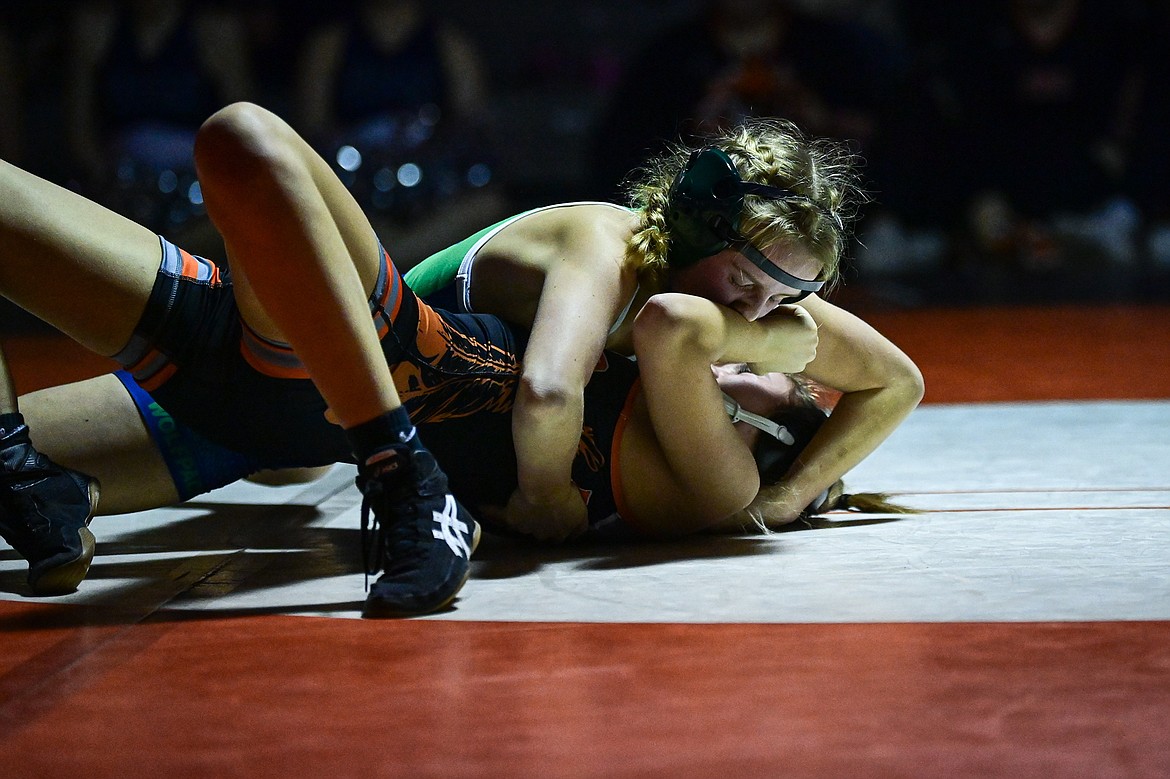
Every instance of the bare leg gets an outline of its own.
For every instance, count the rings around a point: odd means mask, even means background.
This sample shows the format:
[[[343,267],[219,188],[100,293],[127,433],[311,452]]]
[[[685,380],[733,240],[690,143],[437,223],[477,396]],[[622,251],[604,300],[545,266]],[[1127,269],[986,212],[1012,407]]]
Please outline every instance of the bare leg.
[[[0,294],[66,333],[89,349],[106,356],[114,355],[126,344],[145,307],[159,266],[160,250],[158,238],[148,230],[80,196],[0,160]]]
[[[0,160],[0,293],[94,351],[109,357],[125,345],[146,306],[160,261],[159,238],[148,230],[62,187],[59,187]],[[146,435],[132,403],[114,378],[31,395],[22,401],[20,409],[46,428],[35,435],[54,454],[61,453],[75,467],[90,470],[89,464],[100,469],[105,441],[114,447],[125,446],[124,430]],[[7,367],[0,355],[0,413],[17,411],[16,397]],[[72,456],[79,446],[91,452],[85,464]],[[77,430],[67,434],[69,422],[82,422]],[[117,506],[121,489],[115,487],[111,500]]]
[[[358,482],[379,529],[373,561],[365,560],[370,573],[386,568],[368,595],[364,613],[368,616],[401,616],[432,611],[448,604],[466,581],[478,527],[448,493],[446,479],[430,454],[421,446],[399,399],[367,305],[381,262],[374,233],[364,214],[324,161],[281,119],[255,105],[237,104],[219,111],[202,126],[196,142],[196,162],[209,214],[221,232],[234,270],[241,316],[263,336],[290,343],[348,435],[359,463]]]
[[[118,379],[110,374],[83,381],[37,391],[21,396],[20,405],[37,449],[61,465],[96,477],[102,485],[100,513],[106,515],[132,512],[177,504],[179,499],[172,477],[129,395]]]
[[[87,348],[105,356],[116,354],[129,339],[147,303],[160,260],[159,239],[148,230],[69,191],[0,161],[0,294],[68,334]],[[37,438],[71,459],[73,446],[101,448],[126,416],[106,417],[118,411],[86,394],[72,396],[74,403],[95,403],[100,425],[68,430],[86,410],[84,405],[46,404],[47,395],[30,400],[28,409],[18,409],[9,373],[0,358],[0,502],[0,532],[30,563],[28,582],[36,594],[71,592],[86,575],[94,550],[94,539],[87,526],[98,503],[99,480],[58,464],[33,447],[30,430],[18,410],[26,410],[47,428]],[[114,479],[115,508],[119,499],[118,479]]]
[[[277,117],[255,105],[237,104],[217,112],[201,129],[196,146],[196,160],[208,211],[223,236],[231,260],[241,313],[261,335],[291,343],[344,428],[353,428],[401,405],[379,344],[366,302],[377,276],[379,259],[374,231],[360,208],[326,164],[290,127]]]

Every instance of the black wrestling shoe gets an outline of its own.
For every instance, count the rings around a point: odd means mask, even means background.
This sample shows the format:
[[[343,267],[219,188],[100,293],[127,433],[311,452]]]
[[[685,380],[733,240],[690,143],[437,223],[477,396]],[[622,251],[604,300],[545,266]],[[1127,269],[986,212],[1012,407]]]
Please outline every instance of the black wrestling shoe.
[[[470,557],[479,541],[480,527],[447,490],[447,480],[429,451],[396,446],[377,455],[359,469],[356,484],[363,494],[362,513],[363,558],[367,575],[385,571],[370,589],[362,615],[371,618],[409,616],[433,612],[449,604],[464,585],[470,573]]]
[[[88,526],[94,514],[99,496],[98,480],[57,465],[34,449],[28,439],[27,428],[22,425],[12,431],[0,431],[0,535],[29,562],[28,582],[35,595],[58,595],[74,591],[87,574],[94,554],[95,540]]]

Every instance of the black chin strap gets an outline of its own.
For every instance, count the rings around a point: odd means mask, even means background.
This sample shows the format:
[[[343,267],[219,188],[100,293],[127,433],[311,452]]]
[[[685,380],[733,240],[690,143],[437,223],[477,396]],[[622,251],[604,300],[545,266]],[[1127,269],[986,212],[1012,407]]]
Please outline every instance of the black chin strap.
[[[823,287],[826,281],[816,279],[812,280],[802,279],[791,274],[778,266],[760,251],[744,236],[737,231],[722,218],[711,226],[719,237],[767,275],[780,283],[806,293],[819,292]]]

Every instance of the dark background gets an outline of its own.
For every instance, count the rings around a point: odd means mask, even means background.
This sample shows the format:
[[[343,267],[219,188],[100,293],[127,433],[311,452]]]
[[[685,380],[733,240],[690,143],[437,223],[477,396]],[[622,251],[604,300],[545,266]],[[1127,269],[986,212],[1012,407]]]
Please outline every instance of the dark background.
[[[422,3],[426,30],[454,28],[468,40],[483,73],[480,105],[447,105],[461,73],[428,70],[426,44],[380,73],[370,65],[348,77],[350,124],[312,125],[303,112],[307,53],[322,31],[360,18],[352,0],[323,7],[255,0],[190,3],[183,24],[204,13],[235,26],[247,86],[229,97],[251,99],[282,114],[332,161],[369,106],[356,97],[386,93],[398,116],[426,116],[434,136],[412,146],[400,133],[381,146],[367,140],[361,170],[344,172],[400,263],[406,265],[495,219],[533,205],[575,199],[620,199],[620,179],[649,152],[721,122],[752,114],[787,116],[814,133],[845,139],[862,158],[871,202],[859,224],[841,295],[879,307],[1008,303],[1166,302],[1170,297],[1170,199],[1165,195],[1169,10],[1156,0],[963,0],[941,3],[918,0],[594,0],[583,2],[512,0],[438,0]],[[19,2],[0,4],[0,157],[92,197],[203,254],[221,251],[192,193],[184,164],[129,166],[116,135],[129,123],[153,120],[198,126],[198,118],[229,98],[200,86],[200,54],[181,30],[152,61],[131,56],[126,24],[91,70],[89,124],[77,121],[79,53],[92,14],[131,20],[135,3]],[[784,32],[763,55],[740,60],[721,47],[716,30],[736,13],[777,14]],[[377,191],[377,174],[416,161],[424,172],[419,187]],[[491,192],[490,202],[456,212],[460,196]],[[93,143],[88,164],[77,150],[78,128],[85,126]],[[25,315],[5,310],[3,327],[28,327]],[[474,187],[458,177],[477,163],[481,177]],[[209,53],[220,62],[231,60],[226,42]],[[112,117],[119,94],[129,107]],[[444,168],[458,174],[439,187]]]

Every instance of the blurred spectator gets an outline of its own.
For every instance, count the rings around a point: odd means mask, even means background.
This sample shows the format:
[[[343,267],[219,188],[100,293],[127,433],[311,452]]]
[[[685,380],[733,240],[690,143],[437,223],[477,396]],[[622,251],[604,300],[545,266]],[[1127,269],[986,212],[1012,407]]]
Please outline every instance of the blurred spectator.
[[[60,63],[63,59],[60,34],[63,12],[59,3],[47,4],[41,0],[6,0],[0,7],[0,137],[0,158],[24,167],[33,168],[39,175],[56,180],[60,169],[66,168],[65,160],[45,160],[47,156],[61,157],[59,129],[61,125],[59,96],[61,83]]]
[[[459,29],[427,11],[425,4],[414,0],[358,0],[352,12],[308,35],[299,79],[297,123],[301,132],[314,141],[370,215],[384,241],[395,250],[395,261],[406,267],[509,213],[484,135],[488,122],[486,75],[477,50]]]
[[[871,220],[863,237],[862,270],[920,270],[950,258],[969,268],[1049,273],[1135,263],[1140,214],[1125,190],[1125,171],[1133,141],[1137,101],[1145,67],[1138,53],[1143,5],[1125,0],[975,0],[944,4],[921,0],[903,0],[907,35],[916,57],[896,112],[884,126],[889,132],[875,144],[875,156],[886,190],[878,197],[889,210]]]
[[[1125,0],[999,0],[986,20],[957,39],[948,72],[962,114],[955,163],[962,164],[968,187],[967,220],[977,247],[1029,270],[1044,271],[1083,259],[1132,263],[1138,218],[1132,202],[1123,196],[1123,176],[1142,71],[1138,6]]]
[[[860,241],[855,258],[863,276],[937,271],[950,255],[950,238],[963,220],[964,209],[972,188],[962,161],[967,153],[962,147],[965,122],[970,122],[953,81],[953,59],[972,29],[983,29],[991,12],[984,0],[956,0],[944,4],[931,0],[899,0],[897,25],[907,61],[903,78],[895,83],[870,148],[868,173],[875,186],[875,200],[859,230]]]
[[[1145,218],[1147,229],[1145,251],[1154,270],[1163,275],[1170,270],[1170,188],[1167,184],[1170,180],[1170,105],[1166,91],[1170,85],[1170,49],[1166,46],[1170,37],[1170,4],[1151,0],[1151,16],[1143,42],[1146,70],[1136,128],[1136,135],[1128,180]]]
[[[813,15],[847,21],[860,25],[890,39],[897,38],[902,34],[899,4],[897,0],[789,0],[793,6]]]
[[[984,0],[955,0],[946,4],[930,0],[900,0],[898,27],[907,63],[900,80],[891,85],[891,95],[871,146],[870,175],[880,183],[879,201],[915,226],[939,225],[951,221],[960,209],[966,183],[959,181],[955,158],[960,152],[958,136],[967,117],[963,115],[951,76],[952,59],[961,40],[974,28],[982,26],[986,8]]]
[[[200,195],[195,180],[192,154],[195,133],[204,119],[224,104],[253,96],[242,27],[237,16],[227,6],[182,0],[127,0],[123,2],[85,2],[74,10],[70,32],[69,76],[65,107],[71,150],[85,177],[79,186],[101,202],[152,228],[171,233],[194,218],[203,224]],[[208,246],[187,236],[185,245],[195,244],[191,251],[208,251]]]
[[[243,27],[248,55],[248,66],[254,80],[258,103],[281,116],[293,120],[298,110],[298,55],[305,50],[307,39],[320,28],[335,22],[347,14],[346,5],[309,3],[290,3],[285,0],[228,0],[236,11]]]
[[[793,0],[712,0],[695,19],[657,36],[630,62],[597,129],[595,148],[596,196],[613,198],[622,176],[640,164],[648,152],[657,151],[662,143],[691,137],[746,116],[778,116],[790,119],[812,134],[855,140],[864,148],[871,137],[884,92],[899,67],[895,49],[882,37],[866,26],[816,17],[799,10]]]

